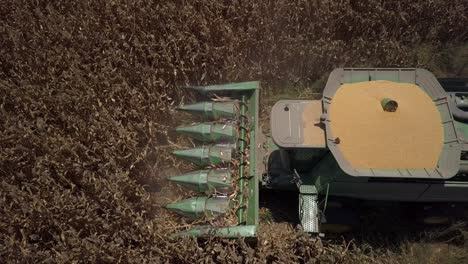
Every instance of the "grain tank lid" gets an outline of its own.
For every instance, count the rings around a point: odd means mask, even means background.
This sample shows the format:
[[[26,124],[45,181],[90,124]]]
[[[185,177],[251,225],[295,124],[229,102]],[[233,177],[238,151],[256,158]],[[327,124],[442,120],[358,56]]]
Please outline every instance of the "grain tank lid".
[[[451,107],[448,102],[448,96],[432,74],[426,70],[418,69],[345,69],[341,68],[335,70],[330,74],[329,79],[323,93],[322,101],[324,110],[326,138],[327,146],[333,154],[338,163],[343,171],[352,176],[379,177],[420,178],[425,178],[446,179],[455,176],[459,169],[460,165],[460,161],[461,147],[455,127],[451,112]],[[368,166],[361,167],[355,166],[357,163],[350,162],[340,147],[340,142],[336,140],[333,129],[333,121],[330,115],[330,108],[334,100],[338,103],[337,92],[343,84],[361,83],[371,81],[380,81],[382,80],[417,85],[430,99],[434,104],[430,103],[437,111],[440,117],[440,125],[443,129],[443,139],[441,150],[436,165],[431,168],[426,168],[416,169],[409,167],[383,168]],[[404,110],[405,105],[400,105],[401,110]]]
[[[320,120],[322,112],[322,104],[320,100],[281,100],[274,105],[271,112],[271,119],[272,137],[275,143],[281,147],[286,148],[326,148],[324,127]]]

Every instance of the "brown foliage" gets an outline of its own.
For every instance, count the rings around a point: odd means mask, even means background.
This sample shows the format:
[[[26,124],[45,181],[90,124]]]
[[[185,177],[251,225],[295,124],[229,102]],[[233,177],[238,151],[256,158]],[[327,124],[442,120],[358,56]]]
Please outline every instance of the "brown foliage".
[[[168,1],[48,1],[4,0],[0,5],[0,260],[15,262],[236,262],[308,261],[314,259],[336,262],[345,261],[372,261],[373,257],[366,257],[337,246],[323,247],[309,237],[289,231],[284,245],[261,238],[258,249],[253,249],[241,241],[216,239],[205,242],[186,241],[182,243],[171,240],[165,235],[171,217],[157,205],[162,203],[159,191],[165,182],[158,173],[176,164],[166,155],[176,139],[167,132],[174,122],[172,105],[185,97],[180,85],[259,79],[267,85],[281,82],[309,85],[336,66],[421,66],[413,52],[414,48],[423,43],[439,48],[447,44],[467,40],[468,6],[465,0],[447,1]]]

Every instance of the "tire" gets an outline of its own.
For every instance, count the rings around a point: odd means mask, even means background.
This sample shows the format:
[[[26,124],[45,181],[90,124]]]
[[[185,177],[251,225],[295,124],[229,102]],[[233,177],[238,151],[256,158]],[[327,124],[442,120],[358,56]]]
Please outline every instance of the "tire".
[[[339,234],[351,232],[355,228],[359,226],[359,218],[355,211],[348,208],[331,207],[326,209],[325,214],[325,222],[321,223],[320,230],[325,233],[332,233]]]

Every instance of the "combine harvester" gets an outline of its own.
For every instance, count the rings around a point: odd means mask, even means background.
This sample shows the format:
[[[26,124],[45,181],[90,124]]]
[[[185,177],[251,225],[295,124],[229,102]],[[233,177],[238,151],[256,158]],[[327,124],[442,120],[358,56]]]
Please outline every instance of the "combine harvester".
[[[174,155],[200,166],[201,170],[171,177],[171,181],[206,195],[180,201],[165,206],[169,210],[193,219],[202,219],[205,224],[180,232],[183,236],[255,237],[258,231],[259,215],[259,188],[282,190],[296,190],[299,196],[298,213],[303,231],[318,234],[334,226],[344,232],[358,220],[349,203],[366,201],[418,202],[423,205],[447,205],[459,202],[468,202],[468,112],[468,103],[463,100],[468,93],[466,79],[436,79],[431,72],[421,69],[366,69],[340,68],[331,72],[321,100],[280,100],[273,106],[270,119],[270,133],[264,135],[259,128],[259,82],[248,82],[190,88],[213,100],[183,106],[179,109],[206,117],[210,122],[181,127],[177,131],[200,142],[200,147],[175,151]],[[426,222],[439,223],[444,215],[427,213]]]

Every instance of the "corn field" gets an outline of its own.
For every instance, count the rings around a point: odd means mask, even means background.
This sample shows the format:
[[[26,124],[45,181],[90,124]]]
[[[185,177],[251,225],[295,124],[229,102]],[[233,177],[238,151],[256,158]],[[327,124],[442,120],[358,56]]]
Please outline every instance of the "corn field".
[[[84,1],[3,0],[0,4],[0,263],[292,263],[379,263],[410,262],[411,250],[375,249],[349,242],[334,242],[318,239],[296,231],[288,223],[263,223],[260,237],[256,245],[243,240],[225,240],[217,238],[202,240],[169,238],[172,229],[183,220],[165,211],[160,206],[178,198],[183,190],[166,182],[165,176],[188,167],[168,155],[170,151],[187,142],[172,133],[175,124],[188,117],[174,112],[176,105],[194,98],[180,87],[187,85],[198,85],[250,80],[262,81],[264,97],[287,88],[320,90],[320,84],[332,69],[338,67],[421,67],[449,75],[459,74],[468,61],[453,54],[451,47],[465,47],[468,40],[468,4],[467,0],[341,1],[308,1],[302,0],[254,1],[142,1],[136,0]]]

